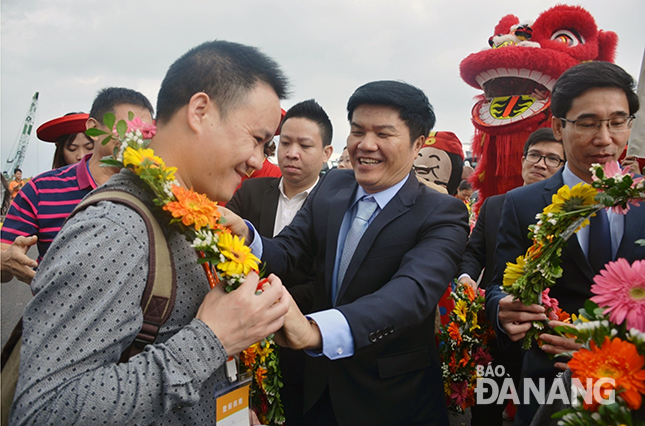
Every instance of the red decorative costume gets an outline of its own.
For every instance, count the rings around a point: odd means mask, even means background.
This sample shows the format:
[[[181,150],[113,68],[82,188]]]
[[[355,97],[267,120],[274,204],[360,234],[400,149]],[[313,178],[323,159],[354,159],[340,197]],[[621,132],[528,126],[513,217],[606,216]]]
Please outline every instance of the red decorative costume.
[[[472,121],[475,127],[472,149],[479,162],[471,180],[474,187],[480,191],[476,210],[487,196],[503,193],[522,185],[521,170],[521,159],[524,143],[532,132],[541,127],[551,127],[550,94],[558,77],[569,68],[583,61],[613,61],[618,38],[614,32],[598,30],[593,17],[582,7],[559,5],[544,12],[532,23],[520,23],[518,18],[513,15],[504,16],[495,28],[494,35],[489,40],[491,49],[471,54],[460,63],[461,77],[470,85],[483,91],[472,111]]]

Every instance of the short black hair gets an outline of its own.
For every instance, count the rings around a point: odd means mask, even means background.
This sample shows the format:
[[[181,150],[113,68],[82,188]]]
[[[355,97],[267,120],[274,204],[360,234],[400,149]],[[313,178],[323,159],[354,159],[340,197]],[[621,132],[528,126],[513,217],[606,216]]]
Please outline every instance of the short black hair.
[[[565,71],[557,80],[552,93],[551,106],[551,112],[555,118],[565,118],[572,105],[573,101],[589,89],[596,88],[617,88],[623,90],[627,98],[630,115],[634,115],[639,109],[639,101],[635,89],[636,85],[634,79],[620,67],[612,63],[600,61],[596,61],[579,64]],[[567,122],[562,122],[563,128]]]
[[[254,47],[221,40],[216,40],[204,43],[190,50],[174,62],[170,67],[161,85],[157,101],[157,122],[161,124],[168,122],[177,111],[189,102],[193,95],[200,92],[205,92],[217,106],[222,117],[226,117],[228,111],[244,100],[247,94],[260,82],[268,84],[275,92],[279,99],[286,99],[288,80],[275,61]]]
[[[22,174],[22,170],[19,168],[15,168],[14,170],[14,174],[18,172],[21,172]]]
[[[106,113],[110,112],[114,113],[117,105],[128,104],[147,109],[153,117],[154,115],[154,109],[151,103],[146,96],[139,92],[128,88],[118,87],[108,87],[99,91],[93,102],[89,115],[103,125],[103,117]]]
[[[540,128],[530,134],[525,143],[523,151],[525,155],[531,147],[537,143],[544,142],[556,142],[562,144],[562,141],[558,141],[555,137],[552,128]]]
[[[391,107],[399,112],[399,116],[409,127],[411,143],[421,136],[426,137],[435,125],[436,119],[432,106],[424,92],[412,85],[400,81],[383,80],[368,83],[358,88],[349,99],[347,105],[348,119],[351,123],[354,110],[361,105],[381,105]]]
[[[464,191],[462,190],[472,190],[472,186],[467,180],[463,180],[459,183],[458,190]]]
[[[289,109],[281,122],[280,129],[281,130],[284,123],[291,118],[304,118],[313,121],[318,125],[322,140],[323,147],[330,145],[332,141],[333,133],[333,126],[327,114],[322,107],[313,98],[296,104]]]

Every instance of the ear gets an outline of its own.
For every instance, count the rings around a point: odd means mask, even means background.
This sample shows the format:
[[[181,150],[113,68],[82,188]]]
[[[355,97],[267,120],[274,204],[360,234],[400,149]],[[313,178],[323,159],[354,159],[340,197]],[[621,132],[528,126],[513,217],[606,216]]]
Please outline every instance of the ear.
[[[95,118],[89,117],[86,122],[85,124],[86,130],[93,128],[101,128],[100,124]],[[93,137],[87,136],[88,138],[96,143],[97,142],[99,138],[97,137]]]
[[[424,145],[426,138],[423,134],[414,141],[413,145],[413,149],[415,153],[414,159],[415,157],[415,160],[418,156],[420,150]]]
[[[330,145],[328,145],[323,148],[323,162],[327,162],[332,154],[333,152],[333,147]]]
[[[556,117],[552,117],[552,129],[554,133],[556,140],[561,141],[562,141],[562,126],[563,124],[561,119]]]
[[[197,133],[201,133],[205,118],[210,115],[219,120],[219,111],[211,101],[209,96],[203,92],[198,92],[193,95],[188,102],[186,111],[188,126]]]

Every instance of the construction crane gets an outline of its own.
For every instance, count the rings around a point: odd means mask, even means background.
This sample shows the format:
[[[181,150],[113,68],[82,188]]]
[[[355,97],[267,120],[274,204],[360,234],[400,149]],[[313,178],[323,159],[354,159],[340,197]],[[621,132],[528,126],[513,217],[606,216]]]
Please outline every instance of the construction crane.
[[[6,161],[3,173],[7,178],[12,175],[14,170],[21,167],[24,161],[32,130],[34,125],[39,93],[37,91],[33,96],[29,110],[24,120],[21,133],[19,136],[18,142],[12,148],[12,150]]]

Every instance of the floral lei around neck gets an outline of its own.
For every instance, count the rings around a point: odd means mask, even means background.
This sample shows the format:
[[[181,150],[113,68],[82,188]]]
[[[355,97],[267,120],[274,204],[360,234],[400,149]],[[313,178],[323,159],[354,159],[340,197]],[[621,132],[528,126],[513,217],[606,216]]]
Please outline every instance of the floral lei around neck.
[[[182,187],[175,177],[177,167],[167,167],[164,161],[148,146],[156,131],[156,125],[146,123],[129,111],[128,120],[116,121],[115,114],[107,113],[103,118],[106,128],[113,129],[110,133],[97,128],[87,129],[86,134],[91,137],[107,135],[101,144],[114,140],[119,142],[113,151],[113,155],[101,159],[102,165],[107,167],[126,168],[135,173],[155,194],[154,204],[170,215],[169,224],[185,236],[199,254],[198,263],[202,264],[211,288],[222,282],[227,293],[233,291],[241,285],[250,271],[262,274],[259,268],[260,261],[244,243],[244,238],[233,235],[229,229],[223,226],[225,219],[221,217],[217,204],[204,195]],[[243,366],[252,374],[251,403],[261,421],[276,424],[284,423],[284,413],[279,391],[282,386],[279,364],[279,352],[274,350],[275,344],[272,335],[246,349],[239,357]],[[259,282],[256,294],[260,293],[265,279]]]
[[[609,209],[618,214],[626,214],[631,205],[638,206],[641,201],[645,200],[645,181],[642,177],[634,178],[633,174],[621,169],[617,161],[604,164],[593,164],[591,168],[592,184],[580,183],[570,188],[565,184],[552,197],[552,203],[544,208],[536,217],[537,223],[529,226],[529,237],[533,242],[524,255],[517,256],[516,263],[507,262],[503,278],[502,290],[528,306],[537,303],[545,306],[547,316],[553,320],[565,320],[570,316],[559,308],[557,300],[548,296],[548,291],[562,275],[560,256],[568,238],[589,224],[589,219],[602,209]],[[524,339],[523,346],[527,350],[539,334],[545,331],[562,334],[547,327],[548,321],[535,321]],[[643,244],[645,241],[639,240],[636,244]]]

